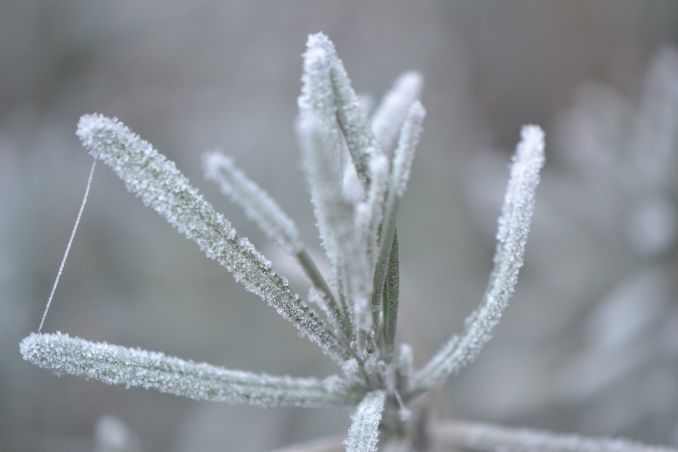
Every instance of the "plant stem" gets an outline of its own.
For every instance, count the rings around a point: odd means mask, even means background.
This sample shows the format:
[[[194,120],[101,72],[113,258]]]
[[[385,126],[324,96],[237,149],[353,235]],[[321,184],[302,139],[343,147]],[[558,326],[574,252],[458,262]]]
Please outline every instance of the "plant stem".
[[[307,251],[302,249],[296,256],[300,265],[313,285],[327,297],[328,303],[335,315],[340,321],[344,330],[344,333],[347,339],[351,337],[352,331],[351,325],[348,313],[348,308],[343,301],[341,308],[334,296],[330,287]]]

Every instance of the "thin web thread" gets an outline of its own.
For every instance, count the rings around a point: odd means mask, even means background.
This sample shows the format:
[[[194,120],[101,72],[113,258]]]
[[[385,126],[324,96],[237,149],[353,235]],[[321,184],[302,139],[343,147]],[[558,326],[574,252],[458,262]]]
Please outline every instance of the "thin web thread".
[[[69,239],[56,276],[41,319],[38,330],[38,334],[41,332],[48,312],[50,308],[54,295],[62,274],[80,221],[88,198],[96,164],[96,159],[92,163],[82,201]]]

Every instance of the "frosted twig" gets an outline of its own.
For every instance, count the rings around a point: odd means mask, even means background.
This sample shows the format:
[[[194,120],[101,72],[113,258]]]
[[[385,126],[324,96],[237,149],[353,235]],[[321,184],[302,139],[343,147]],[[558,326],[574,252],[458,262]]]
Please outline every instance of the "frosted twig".
[[[465,422],[453,422],[437,430],[436,439],[447,447],[470,449],[475,451],[530,452],[676,452],[676,450],[664,447],[650,446],[631,441],[613,438],[597,437],[584,437],[576,435],[555,434],[548,432],[524,429],[514,429],[486,424]]]
[[[379,425],[381,421],[385,400],[385,391],[375,391],[368,393],[360,403],[352,417],[352,421],[347,438],[344,442],[347,452],[376,452],[379,438]]]
[[[49,295],[41,320],[39,325],[38,332],[41,332],[56,291],[68,257],[85,207],[87,202],[91,186],[96,165],[96,159],[92,163],[88,177],[85,190],[77,216],[73,227],[56,276]]]
[[[321,381],[313,378],[295,378],[284,376],[275,376],[225,369],[207,364],[184,360],[159,353],[113,345],[103,342],[93,342],[59,333],[51,334],[31,334],[22,340],[20,347],[23,358],[36,366],[48,369],[59,375],[65,373],[81,377],[95,379],[107,384],[156,390],[160,392],[197,400],[221,401],[236,404],[249,404],[265,406],[294,406],[317,407],[347,403],[346,394],[330,394]]]
[[[474,360],[483,346],[491,337],[491,332],[498,323],[513,293],[523,261],[525,247],[534,209],[535,193],[539,180],[539,174],[544,162],[544,133],[538,126],[529,125],[523,127],[521,140],[515,154],[498,228],[496,253],[494,259],[494,266],[485,295],[480,307],[466,319],[464,333],[459,337],[453,336],[416,376],[416,386],[424,390],[442,384],[446,378]]]
[[[239,237],[229,221],[216,211],[176,168],[174,164],[118,121],[97,114],[83,116],[78,123],[77,134],[92,156],[106,163],[125,183],[128,190],[163,217],[184,236],[194,241],[207,257],[213,259],[228,270],[245,289],[257,295],[275,308],[280,315],[289,321],[336,362],[341,362],[348,357],[348,353],[333,335],[325,329],[322,321],[290,288],[286,280],[271,269],[271,263],[253,247],[247,238]]]
[[[255,182],[251,179],[235,164],[231,158],[219,152],[214,151],[203,154],[203,168],[206,178],[216,183],[222,192],[233,202],[243,209],[248,218],[257,225],[267,237],[293,255],[298,254],[304,248],[299,233],[295,224],[274,199]]]
[[[385,152],[389,152],[394,146],[399,134],[401,128],[411,106],[419,97],[423,83],[421,75],[415,71],[409,71],[400,75],[396,80],[392,88],[384,97],[373,116],[372,123],[372,131]]]

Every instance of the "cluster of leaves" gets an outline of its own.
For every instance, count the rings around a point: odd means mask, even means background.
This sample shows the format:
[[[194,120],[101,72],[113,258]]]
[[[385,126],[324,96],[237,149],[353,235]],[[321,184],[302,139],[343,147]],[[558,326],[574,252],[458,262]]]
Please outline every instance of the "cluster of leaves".
[[[40,367],[129,387],[141,387],[195,399],[274,406],[288,405],[310,407],[334,405],[356,405],[346,444],[348,451],[377,451],[380,435],[407,434],[412,419],[410,408],[420,395],[443,384],[448,378],[473,361],[497,325],[513,293],[521,267],[534,205],[535,192],[544,160],[544,135],[538,126],[525,126],[513,161],[499,225],[494,266],[486,292],[478,309],[467,318],[463,333],[453,336],[420,370],[413,370],[411,347],[395,342],[399,296],[398,236],[395,224],[399,204],[405,193],[414,155],[420,138],[425,111],[418,99],[422,83],[419,75],[412,72],[401,75],[370,119],[329,39],[323,34],[310,35],[305,53],[297,130],[307,181],[324,251],[333,272],[324,276],[312,260],[293,221],[269,195],[241,171],[230,158],[215,151],[205,154],[204,173],[235,203],[241,206],[267,237],[295,256],[312,285],[304,299],[292,290],[284,277],[273,271],[270,262],[217,211],[163,155],[117,120],[97,114],[82,116],[76,133],[93,158],[107,164],[124,182],[128,190],[235,277],[242,286],[266,302],[340,367],[340,373],[323,379],[277,376],[225,369],[142,350],[89,341],[62,334],[31,334],[20,343],[24,358]],[[478,444],[478,428],[458,428],[458,444],[486,450],[581,450],[562,437],[488,433]],[[627,442],[630,448],[613,450],[641,450]]]

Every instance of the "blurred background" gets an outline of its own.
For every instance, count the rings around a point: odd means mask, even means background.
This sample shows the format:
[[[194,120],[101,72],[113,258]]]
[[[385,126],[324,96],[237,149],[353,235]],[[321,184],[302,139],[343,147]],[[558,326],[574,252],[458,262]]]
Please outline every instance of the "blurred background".
[[[400,72],[415,68],[424,75],[425,133],[400,215],[401,287],[400,339],[413,345],[417,364],[423,364],[480,301],[491,266],[496,222],[507,176],[507,164],[523,123],[538,123],[546,129],[548,163],[538,195],[536,217],[518,290],[502,324],[478,361],[435,394],[434,418],[457,417],[585,434],[622,435],[653,443],[678,445],[678,146],[678,59],[672,48],[678,38],[678,3],[671,0],[543,1],[276,1],[117,2],[6,0],[0,2],[0,372],[0,451],[260,451],[347,430],[347,410],[261,409],[199,402],[53,375],[21,361],[17,343],[37,326],[84,189],[90,159],[73,134],[80,114],[96,112],[118,117],[170,157],[221,211],[303,290],[305,283],[279,250],[269,245],[242,213],[201,178],[200,156],[205,149],[222,148],[281,202],[312,246],[319,247],[293,132],[305,35],[322,30],[333,39],[358,92],[380,99]],[[266,305],[237,286],[229,276],[128,193],[107,167],[97,168],[90,200],[45,329],[247,370],[322,376],[334,371],[331,364]]]

